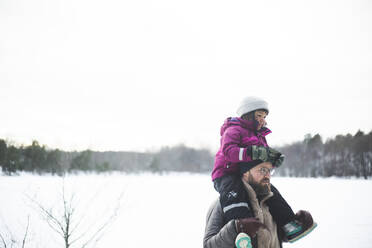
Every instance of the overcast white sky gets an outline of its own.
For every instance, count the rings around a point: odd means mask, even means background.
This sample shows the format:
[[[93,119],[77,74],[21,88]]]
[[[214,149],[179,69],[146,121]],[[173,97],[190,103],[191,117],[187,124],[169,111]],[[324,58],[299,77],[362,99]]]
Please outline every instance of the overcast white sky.
[[[367,0],[266,0],[262,1],[176,0],[0,0],[0,138],[28,145],[35,139],[51,148],[76,149],[144,151],[181,143],[191,146],[217,149],[219,142],[219,129],[225,118],[234,115],[238,103],[243,96],[254,95],[265,98],[269,103],[268,127],[274,132],[267,137],[270,145],[280,145],[302,140],[306,133],[321,134],[325,140],[337,134],[355,133],[359,129],[368,133],[372,128],[372,2]]]

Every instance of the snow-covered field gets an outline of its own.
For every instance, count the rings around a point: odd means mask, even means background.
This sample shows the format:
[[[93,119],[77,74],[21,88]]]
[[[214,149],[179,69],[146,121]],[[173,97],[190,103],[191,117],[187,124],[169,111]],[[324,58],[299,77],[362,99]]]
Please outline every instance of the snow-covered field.
[[[21,241],[29,218],[29,230],[26,247],[50,248],[63,247],[63,242],[42,219],[37,202],[47,210],[53,210],[53,214],[57,217],[63,203],[62,198],[62,189],[64,188],[65,198],[75,209],[73,224],[79,224],[75,232],[77,236],[88,230],[87,237],[111,216],[120,201],[120,209],[116,218],[96,246],[103,248],[126,247],[186,247],[201,247],[205,223],[205,215],[210,203],[218,196],[213,188],[209,175],[191,174],[167,174],[163,175],[143,174],[134,175],[118,174],[92,175],[71,175],[64,179],[52,176],[39,176],[26,174],[12,177],[0,176],[0,234],[9,242],[10,233],[15,241]],[[279,189],[295,211],[305,209],[311,212],[318,226],[309,236],[293,244],[285,244],[285,248],[335,247],[340,248],[372,248],[372,200],[371,196],[372,180],[283,178],[275,177],[271,181]],[[84,242],[84,236],[71,247],[81,247],[78,242]],[[5,246],[0,239],[0,247]]]

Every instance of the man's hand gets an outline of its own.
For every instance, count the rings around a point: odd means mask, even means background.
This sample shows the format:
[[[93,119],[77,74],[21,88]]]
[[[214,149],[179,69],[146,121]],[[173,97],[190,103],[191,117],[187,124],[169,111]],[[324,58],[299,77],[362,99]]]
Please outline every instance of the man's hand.
[[[265,224],[261,223],[257,218],[242,218],[244,219],[239,219],[235,220],[236,229],[238,233],[243,232],[247,234],[252,238],[256,235],[259,228],[264,228],[268,229]]]
[[[305,229],[306,229],[312,226],[313,224],[313,219],[311,215],[308,211],[302,210],[300,210],[296,213],[295,218],[295,219],[302,223]]]

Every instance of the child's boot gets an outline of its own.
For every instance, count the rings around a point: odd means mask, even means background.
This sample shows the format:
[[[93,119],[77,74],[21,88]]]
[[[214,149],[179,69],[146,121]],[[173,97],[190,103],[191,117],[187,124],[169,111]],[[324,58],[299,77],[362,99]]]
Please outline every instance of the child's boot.
[[[317,223],[313,222],[312,225],[306,228],[299,221],[295,220],[293,221],[292,221],[283,226],[283,227],[286,237],[290,243],[292,243],[300,239],[310,233],[317,225]]]
[[[251,240],[249,236],[245,233],[242,232],[238,234],[235,241],[235,244],[237,248],[252,248]]]

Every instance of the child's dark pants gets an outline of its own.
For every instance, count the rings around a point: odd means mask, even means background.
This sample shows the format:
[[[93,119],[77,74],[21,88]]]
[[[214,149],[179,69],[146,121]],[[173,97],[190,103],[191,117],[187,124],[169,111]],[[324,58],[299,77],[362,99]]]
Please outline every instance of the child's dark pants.
[[[234,219],[253,217],[253,213],[251,209],[247,193],[246,192],[243,183],[239,174],[229,174],[214,180],[214,187],[220,194],[220,201],[221,205],[224,215],[224,222],[226,223]]]
[[[268,199],[265,203],[269,206],[269,210],[274,220],[279,227],[282,227],[289,222],[294,220],[295,215],[292,209],[281,195],[279,191],[271,184],[271,190],[274,194],[273,196]]]
[[[221,205],[224,215],[224,219],[225,223],[229,222],[230,220],[243,218],[254,217],[251,208],[247,193],[241,180],[241,176],[237,173],[238,174],[230,174],[214,180],[214,186],[216,190],[220,193],[220,201]],[[271,197],[265,201],[274,220],[280,228],[289,222],[293,220],[295,215],[291,208],[275,187],[271,183],[271,191],[275,194]]]

